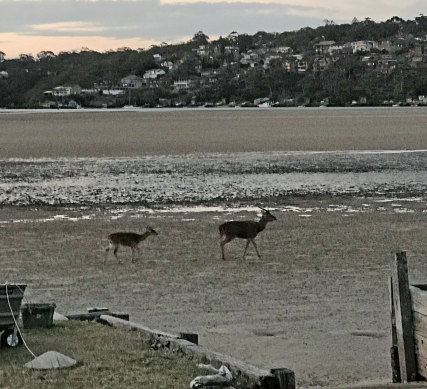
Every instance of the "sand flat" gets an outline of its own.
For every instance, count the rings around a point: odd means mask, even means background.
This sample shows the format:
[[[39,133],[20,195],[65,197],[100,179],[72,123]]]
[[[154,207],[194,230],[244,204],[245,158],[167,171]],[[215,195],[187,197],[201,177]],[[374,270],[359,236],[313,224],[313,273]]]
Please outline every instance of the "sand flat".
[[[19,281],[28,283],[26,295],[30,302],[55,302],[59,313],[80,313],[92,306],[104,306],[114,310],[129,313],[132,321],[168,332],[197,332],[201,344],[264,368],[285,367],[295,370],[299,387],[390,381],[388,280],[391,250],[407,250],[411,282],[427,281],[427,269],[425,265],[427,214],[425,203],[414,201],[380,202],[371,199],[335,201],[293,201],[292,207],[276,208],[273,213],[278,217],[257,239],[259,249],[263,257],[259,261],[251,247],[246,260],[241,259],[245,242],[237,240],[226,246],[227,261],[221,261],[218,236],[218,225],[225,220],[256,219],[256,211],[190,211],[176,212],[158,211],[142,212],[130,208],[74,210],[59,208],[0,208],[0,239],[3,249],[0,254],[0,264],[5,281]],[[159,237],[151,237],[141,244],[140,260],[135,264],[130,263],[130,250],[122,249],[118,252],[124,262],[119,265],[111,254],[103,265],[108,233],[121,230],[142,231],[147,224],[160,231]]]
[[[146,153],[175,154],[197,152],[220,152],[321,150],[388,150],[427,149],[427,108],[300,108],[272,109],[243,109],[215,110],[198,109],[186,110],[145,110],[129,112],[118,110],[87,112],[78,110],[73,112],[54,112],[0,114],[0,158],[62,157],[132,156]]]

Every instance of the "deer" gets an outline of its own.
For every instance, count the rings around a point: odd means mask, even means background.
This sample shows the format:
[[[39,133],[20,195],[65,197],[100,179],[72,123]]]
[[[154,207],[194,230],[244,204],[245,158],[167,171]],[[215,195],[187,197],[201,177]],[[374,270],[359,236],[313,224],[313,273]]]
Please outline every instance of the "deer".
[[[266,209],[259,207],[262,211],[262,215],[259,221],[231,221],[224,223],[219,226],[219,232],[222,239],[220,243],[222,255],[222,259],[225,261],[224,246],[236,238],[246,239],[246,245],[243,256],[244,260],[248,247],[251,242],[255,248],[258,258],[261,258],[256,244],[254,239],[258,234],[266,228],[267,223],[277,220],[275,216],[274,216]]]
[[[108,236],[109,246],[110,247],[106,248],[107,255],[110,250],[114,248],[113,252],[118,262],[121,263],[120,259],[118,258],[117,253],[119,246],[127,246],[131,248],[132,252],[132,263],[136,262],[135,261],[135,250],[139,250],[138,244],[151,235],[159,235],[152,227],[147,226],[146,231],[142,234],[131,232],[119,232],[113,233]],[[105,258],[104,261],[105,264]]]

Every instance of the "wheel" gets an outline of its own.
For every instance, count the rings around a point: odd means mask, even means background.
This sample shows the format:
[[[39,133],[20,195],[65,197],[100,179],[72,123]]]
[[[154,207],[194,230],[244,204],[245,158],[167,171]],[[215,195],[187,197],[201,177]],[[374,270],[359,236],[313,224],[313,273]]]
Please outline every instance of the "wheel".
[[[7,329],[2,333],[1,338],[1,346],[4,347],[17,347],[17,346],[22,344],[23,343],[22,338],[18,330],[15,334],[14,329]]]

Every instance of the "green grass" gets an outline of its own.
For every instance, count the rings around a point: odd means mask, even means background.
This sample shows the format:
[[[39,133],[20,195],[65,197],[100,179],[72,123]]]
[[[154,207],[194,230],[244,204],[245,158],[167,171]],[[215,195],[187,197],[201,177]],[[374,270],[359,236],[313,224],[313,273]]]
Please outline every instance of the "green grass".
[[[23,366],[33,358],[23,345],[12,349],[0,348],[0,385],[1,389],[12,388],[28,389],[36,388],[97,389],[144,388],[155,389],[188,388],[192,378],[202,374],[194,360],[175,354],[168,350],[151,350],[146,347],[147,341],[139,333],[115,329],[95,323],[69,321],[56,325],[50,329],[25,330],[22,335],[29,347],[37,356],[51,350],[59,352],[77,360],[78,364],[73,368],[45,371],[29,370]]]

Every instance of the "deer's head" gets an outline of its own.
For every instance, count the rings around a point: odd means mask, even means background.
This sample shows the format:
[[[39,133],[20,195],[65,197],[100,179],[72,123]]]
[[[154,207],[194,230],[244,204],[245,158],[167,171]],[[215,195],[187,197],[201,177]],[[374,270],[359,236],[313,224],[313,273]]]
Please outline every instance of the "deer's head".
[[[150,234],[154,235],[158,235],[158,232],[154,230],[154,229],[149,226],[146,226],[146,229],[149,233],[150,231]]]
[[[260,207],[259,207],[262,211],[262,220],[265,220],[267,222],[274,221],[278,219],[273,215],[267,209]]]

